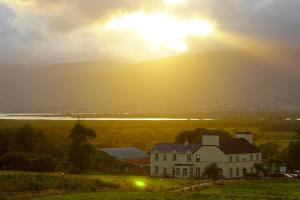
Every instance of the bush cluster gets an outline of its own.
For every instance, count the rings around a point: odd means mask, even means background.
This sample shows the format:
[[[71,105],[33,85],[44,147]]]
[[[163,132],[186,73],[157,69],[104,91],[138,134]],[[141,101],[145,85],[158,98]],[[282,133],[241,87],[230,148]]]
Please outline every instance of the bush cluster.
[[[5,170],[28,170],[40,172],[50,172],[55,171],[56,167],[56,163],[52,157],[51,156],[39,155],[29,155],[24,153],[18,152],[8,152],[0,157],[0,169]]]

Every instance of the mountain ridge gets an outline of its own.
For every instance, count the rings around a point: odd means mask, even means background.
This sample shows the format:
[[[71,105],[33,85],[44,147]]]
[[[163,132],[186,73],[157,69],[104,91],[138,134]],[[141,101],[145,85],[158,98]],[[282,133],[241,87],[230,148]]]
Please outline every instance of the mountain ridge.
[[[296,53],[258,52],[254,54],[244,51],[220,51],[216,52],[208,52],[179,55],[140,63],[121,63],[110,61],[90,61],[62,63],[44,67],[37,67],[8,70],[2,70],[0,77],[0,111],[5,112],[130,112],[192,112],[220,110],[292,110],[299,107],[300,94],[298,92],[300,88],[300,63]]]

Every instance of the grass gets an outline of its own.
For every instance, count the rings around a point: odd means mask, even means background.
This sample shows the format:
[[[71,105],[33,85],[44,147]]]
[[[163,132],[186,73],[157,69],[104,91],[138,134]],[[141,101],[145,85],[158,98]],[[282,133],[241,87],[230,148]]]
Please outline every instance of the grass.
[[[50,190],[63,191],[90,192],[109,188],[110,189],[114,189],[119,186],[110,182],[104,182],[99,179],[87,176],[64,175],[57,173],[42,173],[20,172],[5,172],[1,171],[0,174],[0,195],[12,195],[20,193],[33,192],[31,193]]]
[[[210,188],[203,189],[197,192],[175,193],[141,192],[104,192],[79,194],[63,195],[44,197],[33,199],[36,200],[190,200],[190,199],[194,200],[198,199],[209,200],[240,200],[244,199],[253,200],[261,200],[265,199],[271,200],[275,199],[280,200],[291,200],[300,199],[300,181],[276,180],[254,180],[249,181],[243,180],[238,180],[236,181],[226,181],[224,186],[216,185]]]
[[[18,199],[18,197],[25,200],[28,196],[30,197],[38,195],[45,195],[67,193],[95,192],[98,191],[113,191],[118,192],[149,191],[153,192],[170,191],[170,190],[200,183],[203,181],[199,180],[194,180],[160,179],[148,177],[134,176],[103,175],[63,175],[59,173],[42,173],[24,172],[0,171],[0,200],[2,200],[1,197]]]
[[[204,182],[203,180],[180,179],[162,179],[149,177],[135,176],[125,176],[105,175],[89,175],[94,179],[98,179],[103,181],[104,182],[109,183],[113,183],[118,185],[120,190],[139,190],[139,187],[137,186],[138,182],[141,182],[146,185],[142,188],[145,191],[171,191],[169,190],[180,188],[197,184]]]

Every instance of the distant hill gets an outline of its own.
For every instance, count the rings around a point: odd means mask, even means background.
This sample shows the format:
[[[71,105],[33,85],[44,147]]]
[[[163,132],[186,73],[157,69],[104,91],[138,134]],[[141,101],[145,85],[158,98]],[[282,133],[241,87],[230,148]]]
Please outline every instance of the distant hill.
[[[188,54],[166,58],[158,60],[135,64],[120,63],[107,61],[64,63],[46,67],[0,68],[0,112],[148,112],[190,112],[224,110],[294,110],[300,108],[300,58],[298,58],[300,51],[252,51],[256,54],[239,51],[230,51],[210,52],[195,54]]]

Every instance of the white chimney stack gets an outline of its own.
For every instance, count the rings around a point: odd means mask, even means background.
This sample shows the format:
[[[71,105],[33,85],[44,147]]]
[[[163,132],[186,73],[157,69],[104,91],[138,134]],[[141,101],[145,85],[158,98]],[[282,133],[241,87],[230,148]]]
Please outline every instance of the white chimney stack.
[[[251,144],[253,144],[253,137],[252,133],[248,132],[238,132],[240,133],[236,133],[236,138],[243,138],[249,142]]]
[[[219,146],[220,144],[220,142],[219,135],[207,134],[208,135],[203,135],[202,138],[202,145],[213,146]]]

